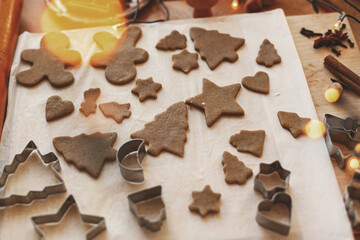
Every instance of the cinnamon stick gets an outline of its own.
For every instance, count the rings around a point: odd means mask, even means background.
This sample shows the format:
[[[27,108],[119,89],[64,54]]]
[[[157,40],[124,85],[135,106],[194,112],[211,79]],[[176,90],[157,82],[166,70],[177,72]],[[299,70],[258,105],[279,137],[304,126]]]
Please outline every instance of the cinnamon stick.
[[[326,67],[325,63],[330,67],[334,69],[334,71],[335,71],[346,77],[349,81],[350,80],[358,85],[360,85],[360,76],[355,73],[348,68],[340,62],[335,58],[329,55],[324,59],[324,64]],[[345,78],[344,81],[346,81]]]
[[[326,62],[324,62],[324,66],[336,77],[342,82],[344,82],[349,88],[351,90],[358,95],[360,95],[360,85],[355,82],[339,71],[336,71],[336,68],[334,68],[331,66]]]

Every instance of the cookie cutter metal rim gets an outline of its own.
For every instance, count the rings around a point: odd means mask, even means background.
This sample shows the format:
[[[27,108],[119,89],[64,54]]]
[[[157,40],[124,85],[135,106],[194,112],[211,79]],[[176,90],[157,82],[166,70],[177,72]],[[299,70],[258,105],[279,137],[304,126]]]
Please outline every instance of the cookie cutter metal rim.
[[[254,183],[254,190],[260,192],[265,199],[271,199],[274,194],[278,192],[283,192],[287,189],[289,185],[289,181],[291,172],[283,168],[282,167],[279,161],[277,160],[272,163],[268,164],[264,163],[260,163],[260,169],[259,173],[255,176]],[[272,173],[277,171],[281,179],[285,181],[285,187],[280,186],[276,186],[270,189],[266,189],[265,185],[264,184],[259,178],[260,174],[268,175]]]
[[[142,139],[133,139],[123,144],[119,149],[116,156],[117,157],[117,161],[119,165],[122,176],[128,181],[132,183],[140,183],[144,182],[144,177],[143,168],[141,164],[143,159],[144,158],[146,154],[145,141]],[[139,167],[137,168],[130,168],[123,165],[122,162],[129,154],[134,153],[132,152],[136,152],[137,164],[138,162]]]
[[[161,193],[162,189],[160,185],[154,187],[146,189],[133,193],[129,195],[128,196],[129,207],[132,213],[135,215],[140,226],[144,226],[152,232],[159,231],[162,225],[162,223],[166,218],[165,205],[161,197]],[[156,197],[160,197],[161,200],[164,206],[160,211],[160,213],[157,219],[153,221],[151,221],[147,219],[143,216],[139,215],[136,204],[145,201],[149,200]]]
[[[0,188],[5,187],[6,183],[9,176],[15,173],[19,165],[24,162],[28,159],[32,152],[36,151],[44,163],[48,164],[52,163],[51,169],[59,183],[53,185],[47,186],[41,191],[29,191],[27,195],[12,195],[8,197],[4,198],[0,198],[0,207],[5,207],[14,205],[19,204],[30,204],[32,201],[40,199],[46,199],[49,195],[54,194],[66,192],[66,189],[64,181],[60,175],[58,171],[62,170],[61,169],[59,160],[53,152],[51,152],[45,155],[42,155],[34,142],[31,140],[20,154],[16,154],[11,164],[4,167],[3,172],[0,178]]]
[[[68,211],[73,204],[77,205],[73,195],[69,195],[58,211],[58,212],[54,214],[42,215],[31,217],[31,220],[37,233],[41,236],[42,239],[46,239],[44,233],[38,225],[52,223],[60,222],[61,220]],[[86,232],[86,240],[90,240],[94,238],[99,234],[106,229],[105,218],[97,216],[81,214],[79,210],[82,221],[89,224],[96,224]]]
[[[291,217],[292,201],[291,196],[287,194],[284,192],[278,192],[270,199],[265,199],[259,202],[257,210],[256,220],[258,224],[265,228],[266,228],[274,232],[287,236],[289,233],[291,225]],[[264,211],[270,210],[271,208],[275,203],[280,203],[284,204],[288,207],[289,211],[289,224],[285,223],[274,220],[263,215],[261,212]]]
[[[344,194],[344,201],[348,216],[351,222],[353,230],[360,231],[360,221],[359,217],[360,217],[357,213],[356,209],[354,208],[353,201],[356,200],[360,201],[360,188],[355,187],[350,185],[346,186]]]

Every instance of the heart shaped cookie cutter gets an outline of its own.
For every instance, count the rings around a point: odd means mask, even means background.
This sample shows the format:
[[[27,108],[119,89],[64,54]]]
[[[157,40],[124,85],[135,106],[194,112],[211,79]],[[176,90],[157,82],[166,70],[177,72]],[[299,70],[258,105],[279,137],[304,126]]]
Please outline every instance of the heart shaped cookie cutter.
[[[120,171],[123,177],[128,181],[134,183],[141,183],[144,181],[144,177],[143,168],[141,165],[141,163],[146,154],[146,152],[145,143],[143,139],[133,139],[123,144],[119,149],[117,153],[117,159],[120,169]],[[134,154],[132,153],[136,152],[136,157],[138,166],[136,167],[128,167],[123,164],[124,160],[130,155],[128,154]]]
[[[257,223],[263,227],[268,229],[274,232],[284,235],[288,235],[290,230],[291,224],[291,217],[292,201],[291,196],[283,192],[279,192],[274,195],[273,196],[271,200],[269,199],[265,199],[261,201],[258,205],[258,208],[256,218]],[[266,211],[270,211],[273,205],[275,205],[276,204],[285,204],[289,211],[289,221],[288,223],[276,220],[268,217],[263,214],[262,212]]]

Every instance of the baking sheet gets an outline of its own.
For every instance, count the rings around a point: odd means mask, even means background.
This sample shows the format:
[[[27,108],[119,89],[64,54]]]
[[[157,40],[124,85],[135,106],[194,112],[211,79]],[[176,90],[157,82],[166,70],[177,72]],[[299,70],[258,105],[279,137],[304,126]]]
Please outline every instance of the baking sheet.
[[[163,88],[158,94],[158,99],[141,103],[131,92],[135,82],[122,86],[115,86],[105,81],[104,70],[91,68],[87,63],[92,53],[99,50],[92,40],[92,35],[100,29],[86,29],[66,32],[71,39],[72,47],[81,52],[84,63],[81,68],[71,70],[75,77],[75,84],[64,89],[53,89],[46,80],[32,89],[16,84],[15,75],[30,66],[20,62],[20,54],[23,49],[38,48],[41,35],[25,33],[20,36],[9,85],[9,107],[0,148],[1,155],[0,167],[10,162],[15,154],[21,152],[29,140],[34,140],[43,153],[55,151],[51,140],[57,136],[74,136],[82,133],[105,132],[117,131],[118,135],[114,149],[129,139],[130,133],[143,128],[144,123],[152,121],[156,114],[165,111],[168,106],[199,94],[202,90],[202,79],[207,78],[220,86],[239,83],[243,77],[253,75],[258,71],[266,71],[270,77],[270,95],[257,94],[242,88],[236,100],[245,110],[245,117],[223,117],[210,128],[206,126],[204,115],[197,109],[189,108],[189,128],[184,158],[180,158],[168,153],[162,153],[157,157],[146,156],[143,162],[146,181],[140,185],[131,185],[122,178],[116,162],[106,163],[99,178],[95,180],[86,173],[78,171],[73,165],[66,163],[60,155],[62,170],[68,193],[51,196],[47,200],[37,201],[29,206],[17,206],[0,211],[0,239],[38,239],[30,220],[31,216],[55,212],[68,194],[74,194],[82,213],[99,215],[106,218],[107,230],[96,239],[248,239],[287,238],[260,227],[255,220],[257,204],[263,198],[253,190],[253,176],[244,186],[225,184],[221,159],[223,151],[228,151],[240,159],[257,174],[260,162],[270,163],[279,159],[283,167],[292,171],[288,192],[293,198],[292,221],[289,239],[353,239],[352,232],[331,163],[323,139],[315,140],[304,137],[296,139],[280,126],[276,114],[280,110],[297,112],[300,116],[316,118],[316,114],[303,71],[283,11],[275,10],[266,13],[237,15],[213,18],[185,20],[142,26],[143,35],[137,45],[149,52],[149,59],[145,64],[137,65],[137,78],[143,79],[149,77],[162,84]],[[189,29],[195,26],[218,31],[246,39],[245,45],[237,51],[239,58],[235,63],[224,62],[212,72],[203,60],[199,60],[200,67],[187,75],[172,69],[172,55],[179,52],[166,52],[155,49],[157,41],[175,29],[188,37],[188,51],[194,52],[193,44],[189,37]],[[129,210],[126,196],[133,191],[162,184],[167,218],[160,232],[152,233],[138,226],[136,219]],[[114,120],[105,118],[100,111],[86,118],[78,111],[83,98],[83,92],[92,87],[101,87],[101,94],[96,103],[115,101],[122,103],[131,102],[132,116],[118,125]],[[264,152],[261,158],[238,152],[229,143],[229,137],[243,129],[250,130],[264,129],[266,133]],[[202,189],[207,183],[213,190],[222,194],[220,214],[213,214],[203,218],[187,209],[192,200],[191,191]],[[45,119],[45,105],[47,98],[56,94],[75,103],[75,113],[63,119],[48,124]],[[275,46],[283,62],[270,68],[257,65],[255,61],[259,47],[264,38],[268,38]],[[18,193],[21,188],[39,188],[46,185],[38,173],[30,172],[35,180],[17,182],[22,176],[9,182],[5,194]],[[77,227],[67,229],[62,237],[75,238]],[[100,28],[112,32],[111,28]],[[16,230],[21,225],[21,231]]]

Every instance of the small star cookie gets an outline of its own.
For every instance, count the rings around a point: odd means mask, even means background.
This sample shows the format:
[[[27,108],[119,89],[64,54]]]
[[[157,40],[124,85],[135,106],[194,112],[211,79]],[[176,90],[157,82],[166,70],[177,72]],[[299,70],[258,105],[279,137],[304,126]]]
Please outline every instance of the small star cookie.
[[[220,193],[214,193],[211,189],[209,185],[206,185],[202,191],[201,192],[197,191],[192,191],[193,202],[189,205],[189,209],[192,211],[198,211],[202,217],[203,217],[210,212],[214,212],[217,213],[220,211],[219,202],[221,195]]]
[[[131,92],[139,97],[140,102],[142,102],[149,98],[156,99],[157,99],[157,93],[162,87],[163,86],[159,83],[153,82],[153,80],[151,77],[143,80],[140,79],[136,80],[136,87],[131,90]]]
[[[173,62],[173,68],[176,69],[183,71],[185,73],[187,73],[191,71],[191,70],[199,67],[199,65],[197,61],[198,59],[198,54],[196,53],[191,53],[186,50],[184,50],[180,53],[172,56]]]

